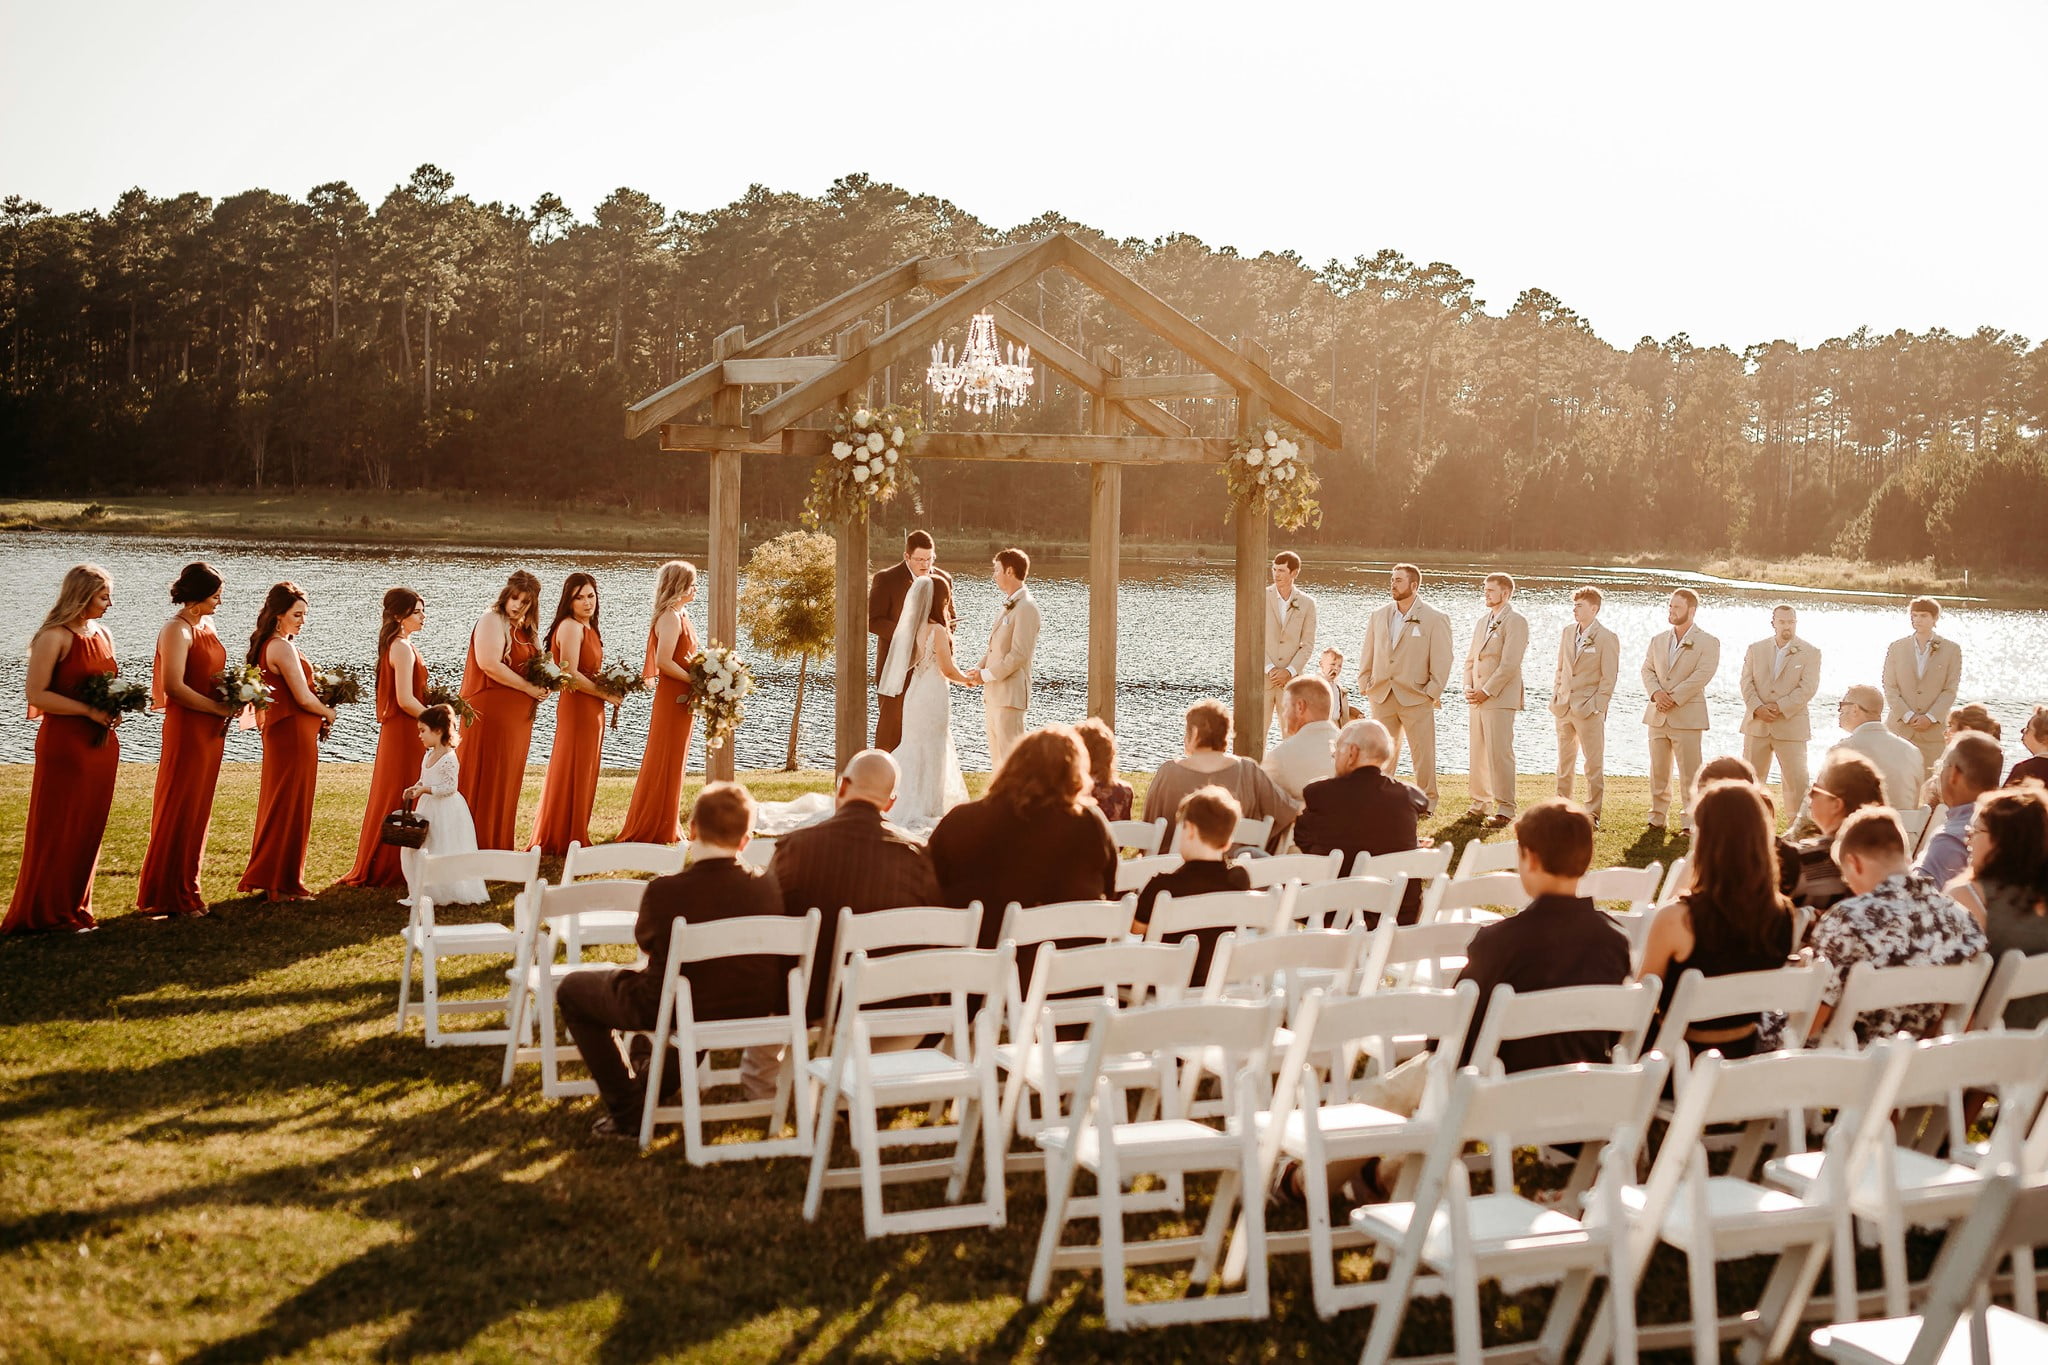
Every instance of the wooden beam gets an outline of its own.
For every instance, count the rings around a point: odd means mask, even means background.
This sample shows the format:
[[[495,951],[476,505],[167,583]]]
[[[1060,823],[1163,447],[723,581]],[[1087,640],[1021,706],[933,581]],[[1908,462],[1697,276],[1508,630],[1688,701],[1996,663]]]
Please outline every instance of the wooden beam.
[[[1091,466],[1091,495],[1088,618],[1087,713],[1114,728],[1116,717],[1117,642],[1120,575],[1120,530],[1123,469],[1120,464],[1099,462]],[[1113,437],[1121,425],[1122,413],[1103,396],[1096,396],[1091,403],[1091,422],[1098,435]],[[1093,359],[1113,380],[1121,367],[1121,360],[1105,348],[1097,348]]]
[[[1101,396],[1110,378],[1103,367],[1007,305],[998,303],[991,308],[998,330],[1020,344],[1030,347],[1048,366],[1076,383],[1093,395]],[[1147,400],[1120,401],[1116,406],[1143,430],[1158,436],[1189,436],[1193,427],[1174,414]]]
[[[1033,241],[1003,247],[926,257],[918,262],[918,276],[921,283],[952,285],[988,272],[1024,253],[1039,243]]]
[[[851,288],[777,328],[733,355],[734,360],[783,355],[835,332],[919,285],[916,258],[902,263]],[[722,362],[714,361],[628,407],[624,427],[627,438],[634,440],[711,397],[723,383]]]
[[[707,634],[710,641],[733,648],[738,642],[738,615],[739,543],[741,528],[741,453],[721,448],[710,456],[709,540],[706,569],[708,582]],[[713,423],[724,428],[738,427],[744,416],[743,391],[729,384],[719,389],[711,402]],[[707,779],[713,781],[733,780],[735,743],[729,742],[706,754]],[[713,361],[731,364],[729,357],[745,347],[744,331],[736,327],[714,341]]]
[[[1268,578],[1268,518],[1262,505],[1254,512],[1239,511],[1235,516],[1234,711],[1235,748],[1238,754],[1256,759],[1263,758],[1266,736],[1265,684],[1266,586]],[[1239,396],[1240,432],[1250,433],[1267,420],[1267,406],[1261,391],[1249,386]],[[1247,366],[1262,372],[1268,363],[1264,348],[1250,340],[1239,342]]]
[[[730,427],[676,423],[664,423],[660,429],[660,451],[664,453],[707,453],[721,451],[734,451],[738,453],[771,455],[785,453],[780,441],[762,443],[752,441],[743,424]]]
[[[853,756],[868,746],[868,621],[869,523],[864,511],[835,526],[835,772],[843,772]],[[837,337],[837,355],[842,362],[857,356],[868,344],[868,325],[860,322]],[[830,432],[786,432],[784,436],[807,435],[821,438],[820,453],[829,453]],[[850,407],[859,396],[857,390],[841,394],[841,401]]]
[[[1119,399],[1223,398],[1235,397],[1236,391],[1227,380],[1212,374],[1195,373],[1184,375],[1160,374],[1116,378],[1110,381],[1106,391],[1108,396]]]
[[[941,432],[921,434],[912,450],[913,459],[1004,461],[1038,463],[1104,463],[1124,465],[1217,465],[1229,459],[1231,442],[1227,438],[1079,435],[1060,433],[1000,432]],[[785,430],[783,436],[782,453],[811,458],[828,457],[833,438],[830,432],[807,428]]]
[[[730,386],[753,384],[795,384],[821,374],[837,363],[833,356],[791,356],[728,360],[723,363],[723,384]]]
[[[1060,266],[1169,343],[1226,380],[1239,391],[1255,393],[1269,405],[1272,412],[1330,450],[1343,448],[1343,424],[1296,392],[1253,367],[1227,345],[1079,242],[1068,238]]]
[[[864,387],[872,377],[891,364],[910,357],[936,340],[949,327],[964,323],[973,314],[1057,264],[1074,244],[1065,236],[1054,236],[1036,244],[991,272],[971,279],[889,330],[866,348],[846,357],[834,369],[798,385],[753,412],[749,423],[756,440],[785,428],[845,392]]]

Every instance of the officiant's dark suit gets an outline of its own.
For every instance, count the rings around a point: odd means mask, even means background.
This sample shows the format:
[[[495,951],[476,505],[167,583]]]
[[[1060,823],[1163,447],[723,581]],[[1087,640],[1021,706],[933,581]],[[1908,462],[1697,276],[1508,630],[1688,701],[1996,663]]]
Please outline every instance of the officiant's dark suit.
[[[879,685],[887,659],[887,654],[914,576],[906,560],[872,575],[869,596],[870,632],[878,637],[875,659],[875,682]],[[901,742],[903,695],[883,696],[878,693],[874,748],[893,752]],[[950,576],[935,567],[930,574],[951,586]]]
[[[1417,789],[1387,775],[1377,766],[1361,765],[1348,773],[1310,783],[1303,790],[1304,808],[1293,827],[1294,845],[1304,853],[1323,854],[1340,849],[1345,855],[1341,875],[1349,875],[1356,857],[1408,851],[1417,847],[1418,815],[1428,799]],[[1411,878],[1398,918],[1401,924],[1413,924],[1419,915],[1423,883]]]

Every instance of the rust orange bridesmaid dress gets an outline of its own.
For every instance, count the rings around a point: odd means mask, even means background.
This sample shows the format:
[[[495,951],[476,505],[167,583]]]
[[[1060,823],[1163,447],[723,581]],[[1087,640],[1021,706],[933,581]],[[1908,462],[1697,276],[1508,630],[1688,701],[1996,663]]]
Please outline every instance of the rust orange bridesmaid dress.
[[[423,752],[416,717],[401,708],[388,647],[378,665],[374,695],[379,731],[364,819],[360,830],[357,855],[352,869],[342,879],[342,884],[358,887],[404,887],[399,847],[381,842],[383,818],[404,804],[403,792],[417,777]],[[415,649],[412,664],[412,695],[417,699],[424,696],[428,679],[427,665]]]
[[[41,719],[35,743],[29,810],[18,879],[0,932],[91,929],[96,922],[91,909],[92,881],[111,805],[120,750],[119,737],[85,716],[45,714],[30,706],[29,718]],[[71,650],[56,664],[50,689],[76,700],[87,675],[118,672],[112,640],[102,629],[74,635]]]
[[[687,755],[694,717],[693,708],[684,703],[686,684],[662,672],[655,692],[646,745],[624,823],[617,839],[622,842],[678,843],[683,837],[680,809]],[[681,666],[700,650],[692,625],[685,613],[672,659]],[[655,634],[650,630],[646,674],[654,675]]]
[[[304,877],[318,771],[321,715],[302,708],[282,676],[266,663],[260,673],[271,695],[271,705],[257,714],[263,745],[258,804],[250,861],[238,889],[244,892],[263,892],[270,901],[310,897]],[[313,673],[311,663],[300,655],[297,661],[310,689]]]
[[[556,729],[535,823],[532,846],[551,856],[565,855],[572,841],[588,846],[592,842],[589,827],[601,761],[605,701],[587,691],[565,689],[557,694]],[[585,626],[575,669],[586,677],[592,677],[602,665],[602,642],[597,629]],[[555,658],[566,667],[557,646]]]
[[[478,849],[514,849],[519,804],[538,701],[525,693],[494,680],[477,662],[472,630],[461,693],[478,714],[461,739],[459,789],[472,813]],[[512,632],[505,664],[521,677],[538,648],[518,632]]]
[[[165,714],[147,850],[138,881],[137,908],[155,914],[201,914],[208,908],[198,885],[228,724],[220,715],[193,709],[169,695],[163,680],[164,663],[159,649],[152,675],[152,708]],[[226,649],[208,619],[195,626],[181,681],[191,690],[208,697],[226,662]]]

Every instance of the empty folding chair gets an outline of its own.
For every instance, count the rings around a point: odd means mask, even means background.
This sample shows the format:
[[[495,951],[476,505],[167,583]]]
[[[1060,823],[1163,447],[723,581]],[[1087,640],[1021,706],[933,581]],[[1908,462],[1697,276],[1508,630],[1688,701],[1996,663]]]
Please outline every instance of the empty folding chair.
[[[655,1027],[651,1035],[652,1055],[639,1136],[641,1148],[649,1147],[657,1123],[682,1123],[686,1158],[692,1165],[777,1156],[808,1156],[813,1148],[813,1114],[809,1107],[805,1007],[821,915],[814,907],[801,919],[783,916],[747,916],[696,923],[680,920],[672,924]],[[789,961],[781,1010],[760,1016],[713,1020],[697,1019],[692,986],[683,966],[766,955]],[[784,1048],[773,1097],[705,1103],[705,1091],[741,1082],[741,1074],[712,1068],[713,1050],[743,1050],[758,1047]],[[711,1144],[705,1136],[705,1123],[759,1118],[765,1125],[762,1139]],[[670,1043],[682,1069],[679,1105],[660,1104]],[[780,1136],[794,1099],[793,1135]]]
[[[586,846],[572,841],[564,859],[559,884],[567,885],[585,878],[601,877],[624,880],[635,880],[676,874],[684,868],[686,846],[628,842]],[[585,942],[633,943],[633,920],[597,912],[579,916],[556,935],[568,961],[578,962]]]
[[[1383,918],[1367,951],[1360,984],[1364,990],[1377,989],[1381,983],[1398,988],[1451,986],[1465,965],[1470,941],[1484,925],[1468,921],[1450,921],[1404,926]]]
[[[1144,937],[1147,942],[1176,942],[1190,933],[1198,937],[1203,946],[1195,972],[1195,984],[1203,982],[1216,939],[1226,932],[1265,932],[1285,910],[1291,892],[1290,887],[1272,891],[1228,891],[1181,897],[1162,892],[1153,903]]]
[[[1648,911],[1659,903],[1658,894],[1664,877],[1661,863],[1653,862],[1642,868],[1616,866],[1589,871],[1580,881],[1578,895],[1600,902],[1628,902],[1623,908],[1626,912],[1640,914]]]
[[[1297,1005],[1313,990],[1351,995],[1367,936],[1362,931],[1312,930],[1294,934],[1254,937],[1227,932],[1218,939],[1215,954],[1202,988],[1204,999],[1263,999],[1275,995],[1283,1001],[1283,1020],[1291,1019]],[[1192,1060],[1200,1075],[1216,1075],[1220,1085],[1219,1100],[1198,1103],[1190,1112],[1198,1116],[1214,1113],[1227,1114],[1235,1111],[1234,1076],[1218,1056],[1210,1052]],[[1276,1030],[1273,1046],[1276,1056],[1288,1048],[1293,1036],[1284,1024]]]
[[[2048,994],[2048,954],[2028,955],[2018,949],[2010,949],[1999,958],[1976,1007],[1971,1027],[1977,1029],[1999,1027],[2006,1018],[2008,1007],[2017,1002]]]
[[[1105,1316],[1112,1331],[1153,1324],[1263,1319],[1268,1311],[1262,1200],[1250,1078],[1269,1074],[1271,1045],[1279,1004],[1269,1001],[1168,1004],[1120,1011],[1099,1003],[1071,1123],[1042,1130],[1036,1139],[1047,1155],[1047,1208],[1026,1296],[1028,1303],[1044,1302],[1054,1269],[1100,1265]],[[1185,1116],[1186,1090],[1169,1086],[1159,1118],[1131,1120],[1114,1072],[1122,1058],[1153,1056],[1162,1067],[1190,1049],[1217,1049],[1245,1079],[1239,1086],[1240,1109],[1231,1126],[1220,1130]],[[1219,1179],[1201,1236],[1125,1241],[1126,1183],[1140,1174],[1189,1174],[1215,1171]],[[1126,1281],[1125,1265],[1190,1260],[1189,1290],[1207,1286],[1242,1194],[1247,1273],[1245,1289],[1145,1303],[1132,1302]],[[1062,1231],[1079,1213],[1073,1202],[1074,1177],[1085,1169],[1097,1180],[1099,1243],[1061,1246]]]
[[[1017,944],[1020,963],[1035,958],[1037,945],[1054,942],[1074,946],[1115,942],[1128,938],[1135,910],[1136,894],[1127,894],[1117,899],[1073,901],[1026,907],[1013,902],[1005,909],[997,940]]]
[[[1158,817],[1151,821],[1135,820],[1108,821],[1114,844],[1120,850],[1135,850],[1139,856],[1151,856],[1163,852],[1168,823],[1165,817]]]
[[[1177,869],[1183,863],[1178,854],[1168,854],[1124,859],[1117,864],[1115,871],[1115,890],[1120,894],[1142,890],[1145,884],[1154,876]]]
[[[1001,1227],[1005,1213],[998,1089],[993,1058],[998,1007],[985,1008],[969,1025],[969,999],[1000,1001],[1015,966],[1008,946],[993,949],[932,949],[876,959],[857,951],[848,965],[831,1055],[808,1062],[815,1130],[803,1217],[816,1221],[825,1188],[857,1185],[861,1192],[865,1236],[978,1226]],[[946,1179],[944,1204],[891,1212],[884,1207],[883,1185]],[[886,1109],[952,1105],[954,1122],[901,1129],[886,1128],[882,1115]],[[856,1165],[835,1169],[829,1165],[840,1108],[846,1111]],[[952,1145],[951,1158],[884,1163],[885,1149]],[[982,1199],[961,1204],[978,1144],[984,1162]],[[885,1040],[913,1044],[894,1051],[876,1047]],[[933,1035],[944,1040],[939,1048],[915,1045]],[[932,1003],[901,1004],[909,998]]]
[[[1359,856],[1352,862],[1349,876],[1389,877],[1398,874],[1426,884],[1447,875],[1454,849],[1448,842],[1387,854]]]
[[[1943,1011],[1940,1033],[1963,1032],[1980,997],[1993,965],[1987,953],[1968,962],[1942,966],[1883,966],[1867,962],[1852,964],[1836,1005],[1826,1021],[1818,1046],[1852,1050],[1859,1045],[1855,1025],[1866,1013],[1917,1006],[1939,1006]]]
[[[562,1046],[556,1025],[555,994],[561,979],[577,971],[607,969],[610,964],[556,961],[557,944],[578,933],[585,920],[597,920],[605,929],[599,941],[613,941],[614,926],[622,920],[626,926],[624,941],[630,943],[647,882],[602,880],[555,886],[543,882],[533,905],[536,911],[522,916],[510,979],[514,1000],[512,1025],[501,1073],[501,1087],[510,1087],[517,1064],[539,1062],[544,1096],[552,1099],[597,1093],[593,1081],[560,1079],[559,1064]]]
[[[1426,893],[1421,915],[1422,922],[1463,920],[1483,924],[1494,922],[1526,907],[1530,898],[1523,888],[1518,874],[1511,872],[1491,872],[1469,878],[1440,880]]]
[[[950,907],[905,907],[857,914],[845,908],[840,909],[831,962],[815,964],[814,970],[829,972],[821,1037],[831,1039],[836,1032],[839,996],[850,960],[856,951],[879,957],[906,951],[936,948],[967,948],[977,945],[983,909],[977,900],[964,910]]]
[[[421,857],[418,884],[425,888],[472,880],[520,884],[510,919],[440,924],[432,898],[423,892],[415,896],[408,924],[401,934],[403,950],[396,1023],[401,1033],[410,1014],[423,1017],[427,1045],[504,1045],[512,1039],[513,991],[494,999],[445,1002],[440,1000],[440,962],[451,957],[503,957],[508,967],[518,951],[518,918],[539,895],[539,852],[485,851]],[[449,1031],[441,1029],[441,1015],[503,1013],[506,1019],[504,1028]],[[418,1003],[409,1002],[414,957],[421,963],[422,995]]]
[[[1491,842],[1476,838],[1467,842],[1453,875],[1453,880],[1462,880],[1502,872],[1514,872],[1518,863],[1518,843],[1513,837]]]
[[[1397,919],[1409,884],[1406,875],[1396,873],[1389,877],[1355,875],[1296,888],[1286,925],[1276,927],[1283,930],[1291,927],[1349,929],[1360,926],[1370,932],[1383,919]]]
[[[1344,854],[1338,851],[1320,855],[1291,854],[1269,857],[1241,857],[1236,864],[1246,869],[1253,889],[1268,889],[1290,881],[1311,885],[1330,882],[1338,877]]]

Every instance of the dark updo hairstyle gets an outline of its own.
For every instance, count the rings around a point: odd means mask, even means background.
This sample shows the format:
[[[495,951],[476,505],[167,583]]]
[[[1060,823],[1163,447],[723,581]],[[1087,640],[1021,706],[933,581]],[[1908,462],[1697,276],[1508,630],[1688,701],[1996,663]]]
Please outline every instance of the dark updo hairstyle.
[[[446,743],[453,745],[455,741],[455,722],[452,709],[444,704],[436,704],[423,709],[416,718],[418,723],[434,732]]]
[[[180,606],[207,600],[220,591],[223,585],[223,578],[211,565],[203,561],[196,561],[184,567],[179,576],[170,586],[169,592],[172,603]]]
[[[395,587],[385,592],[382,602],[382,616],[376,656],[379,663],[384,662],[390,646],[398,638],[402,622],[421,606],[422,596],[411,588]]]
[[[306,600],[306,594],[294,583],[288,580],[275,584],[267,593],[251,636],[246,661],[249,665],[261,667],[264,648],[277,633],[280,618],[295,604]]]

